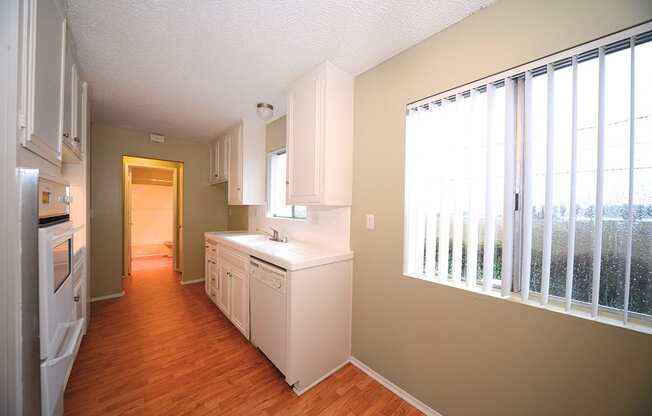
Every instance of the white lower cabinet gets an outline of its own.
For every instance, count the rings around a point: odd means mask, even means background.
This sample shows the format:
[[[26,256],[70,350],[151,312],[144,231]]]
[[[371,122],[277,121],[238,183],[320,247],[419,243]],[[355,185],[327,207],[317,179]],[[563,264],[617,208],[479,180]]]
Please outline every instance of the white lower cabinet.
[[[249,288],[248,275],[243,270],[236,268],[230,268],[229,271],[231,298],[231,321],[243,334],[247,338],[249,338]]]
[[[226,264],[222,263],[219,269],[219,278],[218,288],[217,305],[226,317],[230,319],[231,313],[231,288],[228,268]]]
[[[206,255],[205,259],[206,265],[205,271],[206,275],[206,292],[221,311],[248,340],[250,333],[249,306],[249,277],[247,271],[249,258],[246,254],[235,251],[229,248],[221,247],[211,240],[205,239]],[[213,253],[218,253],[214,257]]]
[[[217,261],[218,257],[217,244],[209,240],[206,240],[205,245],[205,291],[214,303],[217,303],[217,287],[218,283],[217,279],[219,268]]]

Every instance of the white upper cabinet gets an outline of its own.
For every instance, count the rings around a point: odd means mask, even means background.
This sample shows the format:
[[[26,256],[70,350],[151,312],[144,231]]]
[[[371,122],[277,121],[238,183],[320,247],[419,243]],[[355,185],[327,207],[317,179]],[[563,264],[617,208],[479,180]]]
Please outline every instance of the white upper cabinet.
[[[265,123],[253,117],[243,119],[225,133],[227,143],[228,153],[228,205],[265,205]]]
[[[53,0],[25,0],[21,34],[23,49],[21,59],[22,98],[18,121],[21,128],[21,144],[25,147],[57,166],[61,166],[61,118],[60,109],[62,94],[66,31],[65,19]]]
[[[83,132],[84,128],[83,124],[84,120],[83,113],[84,115],[84,101],[83,96],[84,92],[83,83],[80,78],[78,70],[76,66],[76,79],[75,85],[76,89],[74,111],[75,109],[75,125],[73,129],[73,142],[80,155],[84,152],[84,147],[82,146],[83,140]]]
[[[61,103],[61,135],[63,142],[63,161],[67,163],[80,163],[82,155],[82,83],[80,79],[79,70],[76,60],[75,48],[69,31],[64,45],[65,53],[65,63],[63,91],[63,97]]]
[[[61,122],[60,133],[64,143],[72,147],[75,122],[75,110],[74,105],[76,101],[75,95],[77,90],[76,84],[78,76],[77,69],[74,59],[71,37],[69,31],[66,30],[66,36],[64,44],[64,69],[62,81],[63,83],[63,95],[61,103]]]
[[[287,204],[316,205],[349,206],[352,202],[353,113],[353,77],[326,61],[292,84],[289,89],[287,107],[287,145],[288,159],[287,182]]]
[[[80,163],[83,150],[82,143],[87,120],[85,105],[82,99],[83,94],[72,36],[66,25],[66,20],[62,11],[55,0],[26,0],[23,4],[23,19],[21,23],[21,94],[18,123],[21,128],[21,145],[59,167],[62,162],[73,163]]]
[[[210,153],[211,157],[210,174],[210,183],[213,184],[222,183],[228,181],[229,173],[229,136],[225,135],[219,137],[216,141],[211,144]]]

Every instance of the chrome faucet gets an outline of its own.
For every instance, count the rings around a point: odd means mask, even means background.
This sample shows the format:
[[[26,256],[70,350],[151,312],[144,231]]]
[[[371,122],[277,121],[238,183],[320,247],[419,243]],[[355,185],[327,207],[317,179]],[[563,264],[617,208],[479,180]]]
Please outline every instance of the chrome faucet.
[[[288,243],[287,236],[286,237],[282,239],[280,238],[278,230],[274,229],[275,228],[270,228],[272,232],[271,234],[268,233],[269,236],[270,234],[269,240],[277,242],[281,242]]]
[[[275,229],[270,227],[271,233],[264,230],[259,230],[269,236],[269,240],[271,241],[287,243],[288,239],[286,235],[282,240],[280,237],[278,230]]]

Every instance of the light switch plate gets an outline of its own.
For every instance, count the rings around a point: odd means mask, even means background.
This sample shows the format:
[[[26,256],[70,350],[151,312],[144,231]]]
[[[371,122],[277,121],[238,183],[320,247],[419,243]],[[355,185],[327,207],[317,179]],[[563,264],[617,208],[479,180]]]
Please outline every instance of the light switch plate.
[[[366,217],[366,228],[370,230],[376,229],[375,228],[375,216],[372,214],[367,214]]]

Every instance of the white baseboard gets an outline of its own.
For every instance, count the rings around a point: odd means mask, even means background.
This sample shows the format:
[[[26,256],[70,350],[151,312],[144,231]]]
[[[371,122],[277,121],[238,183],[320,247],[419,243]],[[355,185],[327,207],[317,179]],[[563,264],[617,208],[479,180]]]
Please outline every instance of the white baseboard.
[[[297,396],[300,396],[306,392],[310,389],[318,384],[324,380],[328,377],[336,372],[349,363],[349,359],[340,364],[330,371],[312,383],[308,386],[300,390],[293,388],[293,390]]]
[[[355,366],[377,381],[385,387],[410,404],[428,416],[442,416],[440,413],[434,410],[399,387],[354,357],[351,357],[350,362]]]
[[[119,293],[113,294],[97,297],[91,298],[91,302],[113,299],[121,297],[125,295],[125,291],[123,289],[123,291]]]
[[[200,279],[188,280],[189,281],[180,280],[180,284],[183,285],[193,284],[196,283],[203,282],[206,280],[203,278],[198,278]]]

